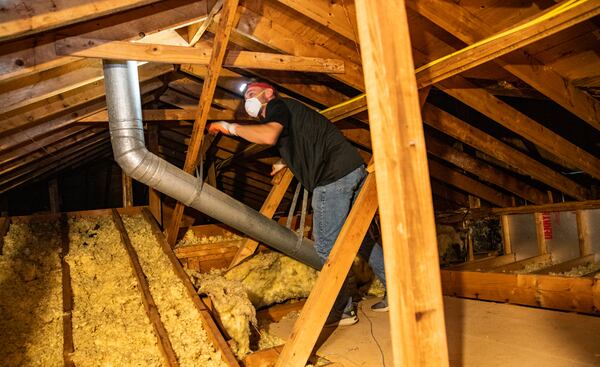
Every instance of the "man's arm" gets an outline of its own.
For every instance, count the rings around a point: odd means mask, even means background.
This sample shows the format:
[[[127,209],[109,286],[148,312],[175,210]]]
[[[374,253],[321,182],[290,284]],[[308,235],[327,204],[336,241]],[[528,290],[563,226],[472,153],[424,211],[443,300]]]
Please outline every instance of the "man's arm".
[[[242,125],[234,123],[228,123],[224,121],[221,121],[210,124],[208,128],[208,132],[213,135],[215,135],[220,132],[227,135],[234,135],[239,136],[246,140],[256,144],[275,145],[284,127],[279,122],[270,122],[262,124]]]
[[[282,125],[276,122],[268,122],[270,123],[247,125],[242,125],[238,124],[236,127],[236,131],[237,135],[248,141],[258,144],[275,145],[283,129]]]

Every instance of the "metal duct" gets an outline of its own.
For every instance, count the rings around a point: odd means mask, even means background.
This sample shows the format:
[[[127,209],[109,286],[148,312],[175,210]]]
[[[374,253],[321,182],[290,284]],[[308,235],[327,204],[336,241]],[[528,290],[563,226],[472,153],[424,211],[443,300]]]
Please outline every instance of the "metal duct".
[[[314,249],[314,242],[305,238],[299,241],[295,233],[209,185],[202,185],[197,178],[187,173],[150,152],[145,148],[137,67],[137,62],[104,60],[103,64],[111,140],[115,159],[125,173],[131,177],[243,233],[257,240],[273,247],[293,258],[319,270],[323,266]]]

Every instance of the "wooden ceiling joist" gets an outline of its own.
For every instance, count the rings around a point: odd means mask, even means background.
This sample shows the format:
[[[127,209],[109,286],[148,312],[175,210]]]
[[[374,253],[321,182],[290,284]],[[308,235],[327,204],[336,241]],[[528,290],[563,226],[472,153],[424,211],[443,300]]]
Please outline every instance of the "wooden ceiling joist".
[[[213,48],[188,47],[103,40],[74,37],[56,41],[58,55],[124,60],[133,60],[164,63],[184,63],[204,65],[209,65]],[[308,57],[244,51],[227,51],[223,63],[224,67],[291,71],[335,74],[344,73],[344,63],[338,59]]]
[[[477,87],[461,76],[456,76],[436,84],[440,89],[482,113],[507,128],[572,165],[583,170],[596,179],[600,179],[600,160],[559,135],[550,130],[484,90]]]
[[[468,207],[468,196],[449,187],[445,185],[444,181],[439,181],[433,178],[430,182],[432,191],[432,194],[441,197],[446,200],[453,202],[462,206],[463,207]]]
[[[66,27],[58,33],[50,32],[37,36],[8,42],[0,49],[0,81],[8,80],[16,77],[28,75],[72,62],[79,58],[57,55],[55,45],[55,41],[64,37],[64,35],[113,40],[138,40],[145,37],[145,35],[169,28],[185,25],[204,18],[208,12],[207,1],[174,0],[167,2],[161,2],[128,10],[124,12]]]
[[[577,199],[582,200],[588,199],[590,194],[587,189],[581,186],[575,182],[524,154],[510,147],[504,143],[462,121],[450,114],[434,106],[427,104],[423,112],[423,121],[430,126],[491,156],[502,161],[521,172],[526,174]]]
[[[494,61],[504,69],[514,75],[600,131],[600,102],[585,92],[579,89],[567,79],[551,68],[543,67],[541,62],[527,52],[528,47],[503,56]],[[502,30],[502,25],[498,25],[494,22],[486,22],[457,2],[430,0],[407,0],[407,6],[427,18],[440,27],[467,44],[472,44]]]

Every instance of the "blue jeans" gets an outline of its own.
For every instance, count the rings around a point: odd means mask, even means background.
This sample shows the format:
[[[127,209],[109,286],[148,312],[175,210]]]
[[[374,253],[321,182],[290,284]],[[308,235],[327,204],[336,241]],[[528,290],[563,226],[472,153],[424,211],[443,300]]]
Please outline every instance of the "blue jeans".
[[[312,203],[313,211],[313,233],[315,240],[315,249],[324,264],[326,261],[350,211],[352,205],[357,197],[366,177],[366,171],[363,165],[331,184],[316,187],[313,191]],[[380,279],[384,286],[386,285],[382,245],[368,234],[364,238],[359,251],[359,255],[368,261],[376,276]],[[352,303],[346,281],[334,305],[334,310],[341,311]]]

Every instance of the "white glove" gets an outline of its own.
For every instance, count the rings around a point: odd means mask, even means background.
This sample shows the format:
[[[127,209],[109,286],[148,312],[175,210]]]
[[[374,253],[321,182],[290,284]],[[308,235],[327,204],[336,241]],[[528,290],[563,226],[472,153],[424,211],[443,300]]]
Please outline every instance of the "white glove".
[[[208,130],[209,134],[214,135],[215,135],[220,132],[224,134],[229,135],[237,136],[237,124],[235,123],[230,123],[223,121],[219,121],[217,122],[211,123],[208,128]]]

